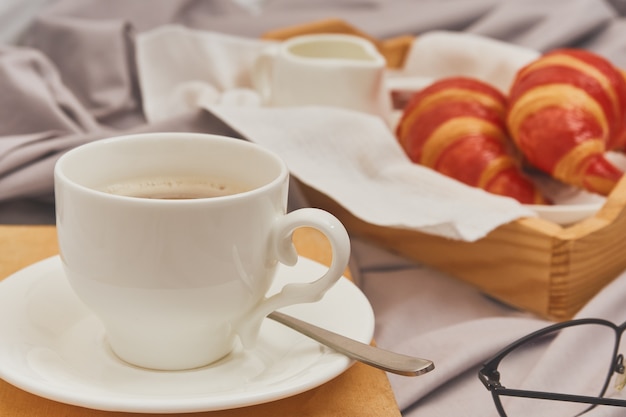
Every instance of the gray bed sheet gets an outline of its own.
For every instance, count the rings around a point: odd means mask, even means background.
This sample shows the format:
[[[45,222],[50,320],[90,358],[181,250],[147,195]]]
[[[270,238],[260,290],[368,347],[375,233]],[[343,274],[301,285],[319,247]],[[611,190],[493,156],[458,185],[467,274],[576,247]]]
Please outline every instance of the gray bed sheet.
[[[53,165],[62,153],[82,143],[124,133],[165,130],[196,131],[237,135],[208,112],[194,112],[155,124],[148,123],[142,113],[134,59],[135,34],[169,23],[256,38],[268,30],[328,18],[340,18],[379,39],[440,29],[478,34],[543,51],[565,46],[591,49],[626,69],[626,1],[622,0],[303,0],[222,0],[202,1],[178,0],[39,0],[30,2],[11,0],[0,8],[0,99],[0,223],[54,223]],[[437,369],[430,375],[414,379],[390,377],[404,416],[484,416],[495,411],[489,395],[476,379],[475,366],[506,341],[545,324],[543,320],[487,298],[473,288],[439,272],[410,262],[355,238],[353,273],[374,306],[377,319],[376,339],[381,346],[436,359]],[[626,276],[622,275],[603,293],[593,300],[581,314],[597,315],[621,321],[625,321]]]

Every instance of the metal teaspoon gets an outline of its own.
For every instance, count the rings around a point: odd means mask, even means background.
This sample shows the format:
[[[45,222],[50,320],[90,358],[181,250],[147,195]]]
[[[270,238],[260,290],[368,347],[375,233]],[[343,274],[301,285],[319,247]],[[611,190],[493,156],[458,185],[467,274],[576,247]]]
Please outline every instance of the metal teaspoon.
[[[434,365],[432,361],[393,352],[369,345],[349,338],[311,324],[280,312],[274,311],[267,316],[269,318],[295,330],[353,359],[388,372],[405,376],[417,376],[428,372],[434,369]]]

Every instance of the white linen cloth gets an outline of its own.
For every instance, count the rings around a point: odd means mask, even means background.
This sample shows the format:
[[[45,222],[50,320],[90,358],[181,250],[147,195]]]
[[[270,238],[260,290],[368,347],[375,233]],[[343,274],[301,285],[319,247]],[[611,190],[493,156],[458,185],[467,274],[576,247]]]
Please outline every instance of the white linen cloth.
[[[407,228],[456,239],[471,241],[481,238],[496,227],[521,217],[536,216],[534,212],[512,199],[493,195],[449,179],[411,162],[397,143],[393,132],[382,119],[357,112],[329,107],[268,108],[260,106],[258,96],[251,88],[250,75],[256,56],[266,46],[266,42],[189,29],[178,26],[164,26],[141,35],[137,42],[138,69],[146,116],[154,122],[195,107],[205,108],[218,116],[246,138],[278,153],[286,161],[294,177],[330,196],[358,217],[372,224]],[[511,81],[519,64],[538,56],[536,52],[518,47],[507,49],[505,44],[475,36],[470,37],[444,32],[420,35],[409,61],[417,69],[405,68],[406,77],[432,77],[441,68],[448,68],[459,53],[481,56],[481,61],[467,57],[457,61],[457,72],[489,79],[497,72],[503,86]],[[397,82],[401,76],[395,73],[394,77]],[[433,56],[444,57],[434,61]]]

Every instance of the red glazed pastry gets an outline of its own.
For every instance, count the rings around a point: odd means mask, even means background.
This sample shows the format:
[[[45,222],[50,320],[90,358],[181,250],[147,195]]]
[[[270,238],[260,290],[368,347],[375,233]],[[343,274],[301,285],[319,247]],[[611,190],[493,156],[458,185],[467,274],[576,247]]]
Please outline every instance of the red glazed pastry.
[[[507,124],[511,136],[528,162],[559,180],[606,196],[624,174],[606,160],[604,155],[607,150],[623,150],[625,138],[624,127],[626,112],[626,83],[620,71],[605,59],[588,51],[573,49],[561,49],[544,55],[519,71],[510,90]]]
[[[396,131],[399,142],[412,161],[428,167],[471,186],[478,187],[495,194],[512,197],[525,204],[544,204],[544,200],[531,181],[523,174],[511,152],[511,144],[506,131],[505,122],[506,100],[502,93],[487,84],[475,79],[460,77],[454,77],[438,81],[415,94],[404,110]]]

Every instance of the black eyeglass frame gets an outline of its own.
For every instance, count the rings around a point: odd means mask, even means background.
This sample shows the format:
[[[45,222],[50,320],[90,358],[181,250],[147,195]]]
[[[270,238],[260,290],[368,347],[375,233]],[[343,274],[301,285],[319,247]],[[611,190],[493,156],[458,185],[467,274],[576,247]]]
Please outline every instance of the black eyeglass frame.
[[[521,338],[504,348],[488,361],[484,363],[478,374],[479,379],[491,393],[497,410],[501,417],[507,417],[499,396],[520,397],[535,399],[564,401],[590,404],[590,407],[581,413],[586,412],[598,405],[604,405],[626,407],[626,400],[603,397],[614,373],[624,374],[625,370],[623,355],[618,353],[621,337],[626,329],[626,321],[619,326],[607,320],[594,318],[584,318],[557,323],[535,331]],[[497,368],[504,357],[519,347],[535,339],[556,331],[575,326],[589,324],[603,325],[611,328],[615,333],[615,342],[611,358],[611,362],[606,379],[598,396],[585,396],[539,391],[505,388],[500,382],[500,374]]]

